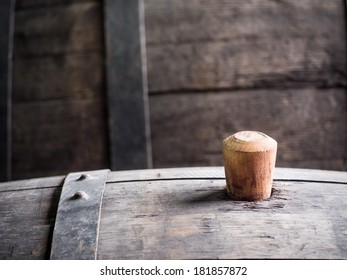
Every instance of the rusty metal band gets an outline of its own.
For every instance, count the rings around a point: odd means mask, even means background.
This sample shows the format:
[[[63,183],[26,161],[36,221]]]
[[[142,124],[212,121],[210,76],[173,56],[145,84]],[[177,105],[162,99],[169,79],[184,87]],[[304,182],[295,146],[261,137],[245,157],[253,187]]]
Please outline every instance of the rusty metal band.
[[[91,260],[96,259],[97,255],[98,239],[99,228],[102,199],[109,170],[94,171],[79,173],[70,173],[66,178],[63,187],[58,207],[52,241],[50,259],[64,259]]]

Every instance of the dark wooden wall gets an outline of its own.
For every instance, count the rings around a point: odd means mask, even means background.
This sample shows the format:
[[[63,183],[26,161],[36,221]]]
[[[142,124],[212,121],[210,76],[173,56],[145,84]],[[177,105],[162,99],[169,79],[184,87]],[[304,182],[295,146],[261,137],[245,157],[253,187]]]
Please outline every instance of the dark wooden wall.
[[[279,141],[278,166],[283,166],[347,170],[346,25],[344,0],[319,1],[315,0],[276,1],[272,0],[195,1],[175,0],[145,0],[147,54],[153,158],[155,167],[222,165],[221,142],[223,138],[237,131],[249,129],[263,131]],[[98,0],[17,0],[15,23],[13,89],[13,152],[13,178],[24,178],[62,174],[73,171],[109,167],[109,156],[105,90],[105,52],[103,30],[103,2]]]
[[[75,170],[100,169],[108,166],[108,153],[105,96],[103,27],[101,1],[72,1],[56,0],[52,1],[38,0],[23,0],[17,2],[15,23],[13,103],[13,178],[23,178],[61,174]]]
[[[152,141],[155,165],[160,166],[208,165],[222,165],[221,148],[221,139],[237,131],[250,129],[263,131],[278,140],[278,166],[284,166],[347,170],[346,61],[346,36],[345,1],[290,0],[286,1],[262,0],[222,0],[216,1],[148,0],[146,22],[149,83],[151,97]]]

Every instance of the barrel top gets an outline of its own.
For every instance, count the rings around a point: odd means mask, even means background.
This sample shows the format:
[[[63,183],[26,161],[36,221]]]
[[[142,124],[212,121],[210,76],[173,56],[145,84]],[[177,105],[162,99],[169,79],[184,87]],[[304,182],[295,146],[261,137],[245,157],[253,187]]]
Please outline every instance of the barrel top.
[[[275,168],[272,197],[262,201],[252,202],[232,200],[227,196],[224,167],[195,167],[193,168],[178,168],[120,171],[108,172],[100,210],[96,259],[240,259],[244,258],[259,259],[347,259],[347,172],[301,169]],[[18,181],[0,184],[0,213],[3,217],[3,223],[0,227],[0,259],[17,258],[23,259],[42,258],[50,254],[48,243],[57,219],[58,201],[61,205],[64,177],[52,177]],[[75,174],[82,191],[89,193],[78,178],[91,178],[92,172],[86,171]],[[85,205],[86,212],[90,210],[89,203]],[[22,240],[21,236],[26,236],[28,241]],[[87,217],[82,210],[81,217]],[[77,258],[72,255],[65,258]],[[12,234],[18,231],[22,234]]]
[[[98,259],[118,258],[123,259],[192,259],[207,258],[234,259],[244,258],[261,259],[265,258],[306,259],[326,259],[347,258],[347,218],[345,210],[347,206],[347,172],[283,168],[277,168],[275,172],[272,196],[268,199],[258,202],[231,201],[227,195],[224,171],[224,167],[198,167],[194,168],[184,168],[120,171],[109,173],[103,204],[103,217],[100,226],[100,239]],[[118,237],[112,240],[102,237],[112,235]]]

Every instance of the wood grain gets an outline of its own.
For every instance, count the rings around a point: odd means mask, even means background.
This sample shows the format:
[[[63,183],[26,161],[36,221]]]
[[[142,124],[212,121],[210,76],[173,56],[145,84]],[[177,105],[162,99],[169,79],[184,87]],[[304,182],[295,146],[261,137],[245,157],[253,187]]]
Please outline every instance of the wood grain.
[[[347,257],[346,234],[347,227],[346,200],[346,184],[278,182],[274,183],[274,192],[271,198],[262,202],[233,202],[227,197],[224,180],[205,179],[207,180],[183,180],[116,183],[109,185],[105,192],[100,228],[99,259],[229,259],[250,258],[261,259],[265,258],[306,259],[330,259]]]
[[[28,57],[37,56],[61,55],[61,54],[81,52],[95,52],[102,53],[103,43],[102,22],[101,18],[102,10],[101,2],[96,1],[92,2],[81,1],[69,4],[62,1],[61,5],[50,6],[46,7],[39,7],[28,9],[20,9],[16,11],[15,44],[16,57],[20,56],[24,59]],[[50,3],[53,1],[44,1]]]
[[[342,0],[319,2],[313,0],[279,1],[263,1],[259,0],[245,1],[240,0],[234,1],[190,1],[146,0],[146,24],[148,48],[149,91],[160,93],[170,91],[174,92],[192,89],[198,90],[234,88],[259,88],[315,86],[323,87],[345,86],[346,60],[345,8]]]
[[[253,201],[266,199],[271,197],[273,177],[275,167],[277,148],[277,142],[272,138],[261,132],[253,131],[241,131],[230,136],[223,140],[223,154],[225,171],[227,186],[227,191],[230,197],[235,200],[242,200]]]
[[[16,13],[14,73],[14,102],[25,102],[63,98],[88,98],[92,96],[103,96],[105,88],[104,81],[104,64],[102,36],[101,8],[100,3],[72,3],[74,4],[25,10],[21,10]]]
[[[0,240],[0,259],[45,259],[49,258],[51,240],[55,219],[56,210],[59,200],[61,188],[58,186],[54,187],[45,184],[41,182],[41,189],[33,189],[19,191],[15,189],[11,191],[2,191],[2,183],[0,186],[0,211],[1,215]],[[13,183],[20,188],[25,181]]]
[[[102,4],[97,1],[73,1],[57,0],[51,1],[29,0],[17,1],[15,36],[15,45],[13,103],[13,178],[18,179],[63,174],[73,171],[104,168],[108,166],[108,157],[106,118],[104,64],[102,25]]]
[[[258,90],[227,92],[217,92],[157,95],[150,98],[152,138],[154,163],[155,167],[203,166],[210,165],[223,165],[221,141],[229,135],[241,130],[260,130],[278,141],[277,166],[286,167],[300,167],[339,170],[347,170],[347,151],[346,147],[347,139],[346,123],[347,119],[346,110],[346,95],[344,89],[299,89],[295,90]]]
[[[56,176],[40,178],[27,179],[23,180],[8,181],[8,182],[1,183],[1,187],[0,192],[14,192],[24,190],[31,190],[45,188],[53,188],[62,186],[65,178],[65,174],[60,176]]]
[[[66,174],[73,171],[78,171],[92,169],[97,169],[108,166],[107,149],[106,120],[104,104],[103,99],[91,100],[61,100],[31,103],[14,104],[13,111],[13,119],[16,126],[13,126],[13,176],[18,179],[38,177],[42,174],[59,175]]]
[[[51,56],[40,58],[35,58],[22,60],[14,59],[14,70],[13,103],[63,99],[85,99],[93,97],[102,97],[105,95],[103,91],[104,89],[103,71],[101,71],[103,62],[103,57],[99,54],[77,53],[57,57]]]
[[[205,180],[209,179],[218,180],[225,180],[224,166],[215,166],[213,167],[200,167],[178,168],[162,168],[146,170],[117,171],[109,173],[108,183],[120,183],[141,181],[176,180]],[[340,171],[323,170],[305,169],[285,168],[275,167],[274,180],[279,181],[305,181],[321,183],[336,183],[347,184],[347,173]]]

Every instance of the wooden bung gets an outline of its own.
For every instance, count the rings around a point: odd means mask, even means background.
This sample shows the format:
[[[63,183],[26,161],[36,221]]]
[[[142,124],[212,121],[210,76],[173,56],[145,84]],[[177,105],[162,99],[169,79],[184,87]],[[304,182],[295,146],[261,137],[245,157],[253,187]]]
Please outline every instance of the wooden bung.
[[[255,131],[243,131],[232,135],[223,140],[223,144],[224,166],[226,178],[228,195],[234,200],[240,200],[255,201],[269,198],[271,195],[273,175],[275,165],[277,148],[277,143],[275,140],[263,133]]]

